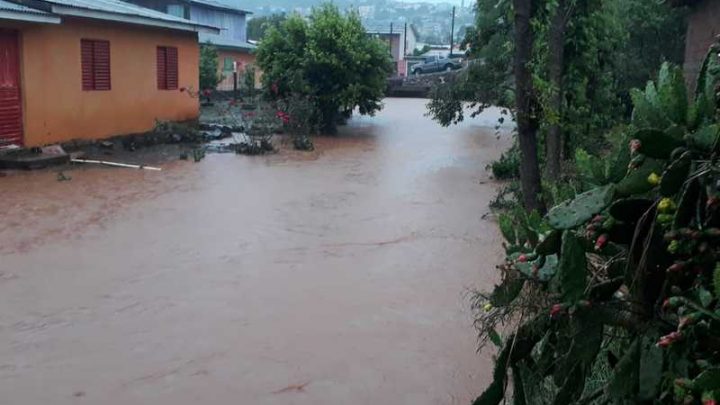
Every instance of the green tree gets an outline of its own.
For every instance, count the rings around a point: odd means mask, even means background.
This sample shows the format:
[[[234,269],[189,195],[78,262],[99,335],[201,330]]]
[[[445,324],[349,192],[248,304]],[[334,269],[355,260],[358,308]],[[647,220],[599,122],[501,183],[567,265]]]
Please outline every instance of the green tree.
[[[413,56],[420,56],[428,52],[432,49],[429,45],[425,45],[420,49],[414,49],[413,52]]]
[[[544,0],[533,3],[530,33],[535,38],[527,64],[532,76],[532,99],[537,103],[530,117],[537,119],[538,151],[544,151],[543,160],[550,181],[561,180],[562,161],[572,158],[577,147],[596,152],[607,145],[603,135],[608,129],[628,121],[631,102],[627,88],[644,86],[645,82],[654,76],[662,61],[681,63],[684,44],[684,12],[669,7],[665,2],[637,0]],[[477,0],[476,27],[467,31],[463,45],[468,47],[471,60],[469,68],[444,84],[433,89],[428,109],[431,116],[445,126],[464,120],[468,104],[474,116],[490,105],[509,107],[518,121],[518,129],[522,131],[520,107],[515,103],[519,84],[512,62],[519,42],[515,38],[517,13],[511,0]],[[517,161],[527,163],[525,157]]]
[[[218,61],[219,59],[217,49],[209,42],[200,46],[200,55],[199,72],[200,76],[199,81],[200,90],[210,89],[214,89],[221,80],[218,71]]]
[[[268,93],[277,98],[285,98],[292,94],[308,96],[315,104],[322,117],[321,130],[327,133],[335,133],[337,121],[346,113],[356,108],[364,115],[371,115],[381,109],[387,78],[392,70],[392,61],[386,45],[380,41],[367,36],[358,15],[354,12],[344,15],[333,4],[325,4],[313,10],[308,21],[297,15],[291,16],[277,27],[271,27],[259,48],[257,62],[263,73],[263,84]]]
[[[251,101],[255,101],[254,100],[256,92],[256,69],[253,64],[249,64],[245,66],[244,71],[242,75],[242,87]]]
[[[431,94],[431,100],[428,104],[428,112],[436,121],[445,126],[458,123],[464,120],[467,106],[474,117],[489,106],[510,107],[514,106],[514,92],[512,54],[514,48],[512,39],[513,17],[511,1],[478,0],[476,7],[476,26],[467,30],[465,40],[461,43],[461,47],[468,50],[470,63],[467,69],[462,71],[445,85],[433,87]]]
[[[268,30],[272,27],[279,27],[288,17],[284,14],[274,14],[270,16],[263,16],[254,18],[248,21],[247,26],[247,36],[249,40],[259,41],[263,39]]]
[[[524,206],[529,211],[543,212],[545,208],[541,198],[541,178],[539,166],[537,148],[538,148],[537,135],[539,124],[538,103],[530,65],[535,38],[532,25],[532,21],[536,8],[532,0],[513,0],[514,9],[515,37],[514,67],[515,87],[515,101],[518,138],[521,156],[520,175]]]

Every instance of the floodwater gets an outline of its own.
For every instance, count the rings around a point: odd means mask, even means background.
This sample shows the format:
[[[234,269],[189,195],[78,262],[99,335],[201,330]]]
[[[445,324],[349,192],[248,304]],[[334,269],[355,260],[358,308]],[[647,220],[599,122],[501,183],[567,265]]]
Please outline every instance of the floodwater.
[[[496,278],[494,265],[502,259],[500,236],[492,219],[482,219],[497,188],[484,167],[509,144],[508,134],[496,138],[494,127],[499,112],[494,109],[457,127],[443,129],[424,116],[424,100],[389,99],[379,115],[354,119],[338,138],[318,138],[316,153],[283,152],[265,157],[210,155],[200,163],[177,161],[162,163],[162,173],[112,168],[79,168],[65,172],[73,180],[58,182],[55,171],[12,173],[0,179],[0,403],[4,405],[67,404],[134,405],[239,404],[468,404],[490,382],[491,353],[478,353],[468,296],[472,289],[490,289]]]

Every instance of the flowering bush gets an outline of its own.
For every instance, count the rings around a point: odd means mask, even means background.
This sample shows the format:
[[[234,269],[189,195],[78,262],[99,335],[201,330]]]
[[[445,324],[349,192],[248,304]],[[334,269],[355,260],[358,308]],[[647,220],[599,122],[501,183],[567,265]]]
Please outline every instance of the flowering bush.
[[[294,147],[299,150],[313,150],[314,148],[310,136],[318,132],[319,114],[314,104],[309,97],[294,94],[277,102],[278,108],[277,116],[282,120],[285,130],[292,138]]]
[[[325,3],[313,9],[310,16],[306,19],[298,15],[292,15],[276,26],[270,28],[258,47],[257,62],[263,73],[264,86],[275,99],[284,98],[294,93],[311,96],[316,108],[322,112],[319,116],[324,132],[333,135],[341,112],[356,108],[360,114],[371,115],[381,109],[387,78],[392,71],[393,63],[384,43],[367,35],[358,14],[354,12],[344,13],[331,3]]]
[[[239,110],[237,101],[232,99],[226,102],[220,102],[215,106],[219,115],[218,119],[219,123],[231,128],[233,132],[237,132],[241,134],[244,139],[240,142],[237,142],[236,152],[243,154],[261,154],[271,152],[275,150],[272,144],[272,138],[282,129],[284,121],[278,116],[277,111],[270,106],[266,105],[261,106],[253,110]],[[183,87],[180,91],[187,93],[190,97],[199,98],[203,93],[190,88]]]

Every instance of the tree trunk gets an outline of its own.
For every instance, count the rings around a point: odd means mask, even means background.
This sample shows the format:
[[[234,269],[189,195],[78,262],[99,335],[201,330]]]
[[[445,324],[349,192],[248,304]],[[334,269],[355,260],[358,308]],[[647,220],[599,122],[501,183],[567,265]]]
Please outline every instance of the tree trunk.
[[[548,130],[546,141],[546,167],[548,178],[553,181],[559,180],[560,175],[562,158],[563,138],[561,123],[563,111],[563,104],[564,84],[563,80],[564,64],[564,52],[568,13],[566,0],[558,0],[556,11],[552,17],[549,36],[549,47],[548,70],[551,93],[549,101],[549,107],[554,117],[553,121]]]
[[[338,111],[338,107],[334,105],[330,104],[325,104],[321,106],[322,118],[320,131],[325,135],[337,135]]]
[[[529,63],[532,53],[534,39],[531,25],[532,9],[533,0],[513,0],[515,15],[515,53],[514,57],[516,116],[519,144],[521,155],[520,175],[524,204],[527,211],[537,210],[543,214],[544,208],[541,197],[541,178],[538,159],[537,136],[538,125],[537,106]]]

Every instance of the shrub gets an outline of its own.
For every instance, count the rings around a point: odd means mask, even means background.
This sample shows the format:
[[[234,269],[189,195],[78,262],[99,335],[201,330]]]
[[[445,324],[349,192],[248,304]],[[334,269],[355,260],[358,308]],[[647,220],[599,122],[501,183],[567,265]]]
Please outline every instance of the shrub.
[[[490,294],[479,294],[475,303],[481,335],[502,347],[495,363],[494,381],[476,401],[477,405],[499,404],[503,400],[511,372],[515,403],[663,403],[708,404],[720,400],[720,197],[720,164],[716,158],[720,148],[720,127],[717,114],[720,71],[717,48],[713,48],[704,64],[694,102],[689,104],[682,90],[683,80],[677,69],[665,64],[657,81],[642,91],[634,91],[634,126],[628,129],[630,142],[604,161],[618,162],[630,156],[629,165],[610,165],[579,151],[577,159],[582,172],[597,186],[551,209],[545,218],[519,210],[499,217],[500,228],[505,240],[507,258],[500,268],[503,280]],[[513,320],[518,327],[503,340],[496,330],[497,325]]]
[[[515,179],[519,178],[520,170],[520,154],[517,145],[514,145],[507,151],[502,154],[499,160],[492,162],[490,166],[493,175],[496,179],[500,180]]]
[[[199,74],[200,74],[199,81],[200,89],[203,90],[209,89],[214,90],[220,81],[221,79],[218,70],[218,53],[216,48],[209,42],[200,46],[200,51]]]
[[[310,136],[317,134],[319,123],[319,113],[311,99],[308,97],[294,94],[277,102],[278,103],[278,115],[283,120],[285,131],[291,136],[295,149],[308,151],[315,150]]]
[[[245,67],[242,77],[242,87],[250,102],[254,102],[256,94],[256,69],[254,65],[248,63]]]
[[[274,99],[284,98],[294,94],[310,97],[320,115],[321,128],[328,133],[335,133],[337,116],[342,112],[358,108],[360,114],[372,114],[381,109],[387,78],[391,71],[392,62],[384,42],[367,36],[357,13],[342,14],[337,7],[328,2],[314,9],[307,21],[298,15],[291,16],[276,27],[271,27],[259,47],[257,60],[264,73],[263,82],[268,94]]]

